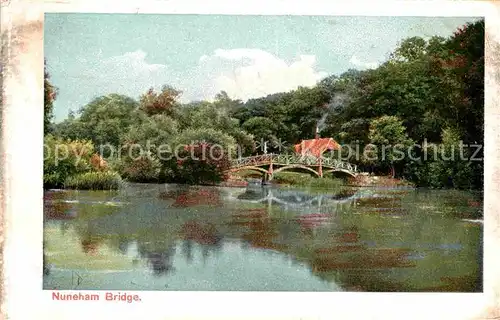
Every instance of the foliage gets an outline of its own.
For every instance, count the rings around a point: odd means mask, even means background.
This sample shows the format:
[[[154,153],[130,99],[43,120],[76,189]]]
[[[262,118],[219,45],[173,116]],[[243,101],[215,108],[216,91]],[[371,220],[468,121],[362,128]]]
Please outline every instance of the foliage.
[[[180,160],[177,160],[176,177],[174,174],[174,177],[183,182],[189,184],[214,184],[222,181],[228,179],[227,171],[230,167],[229,155],[219,148],[212,148],[214,144],[206,143],[197,143],[199,144],[190,145],[180,152]]]
[[[166,115],[158,114],[143,119],[137,124],[130,126],[128,131],[121,138],[123,145],[122,151],[128,154],[135,151],[137,153],[141,149],[147,152],[151,152],[154,154],[160,155],[165,148],[167,152],[170,149],[165,146],[170,147],[169,143],[178,135],[178,125],[177,121]],[[139,145],[142,148],[138,148]]]
[[[232,136],[222,131],[210,128],[191,128],[185,130],[175,137],[172,144],[174,152],[179,152],[183,151],[185,146],[200,144],[209,144],[210,148],[207,149],[208,152],[211,148],[222,149],[225,154],[232,156],[237,155],[237,147],[236,140]]]
[[[195,129],[203,129],[207,128],[228,134],[234,138],[236,144],[242,148],[248,150],[253,149],[253,136],[249,134],[240,128],[239,120],[230,116],[229,109],[233,107],[226,101],[224,106],[222,102],[208,103],[203,103],[193,110],[190,111],[189,117],[188,128],[192,130]],[[218,142],[212,141],[214,143]]]
[[[117,94],[110,94],[96,98],[79,110],[79,118],[72,117],[56,127],[56,131],[59,136],[69,139],[79,139],[92,140],[98,152],[101,146],[108,145],[119,148],[122,136],[128,131],[129,127],[137,121],[138,116],[135,112],[138,105],[135,100],[126,96]],[[104,154],[105,157],[110,154]]]
[[[57,94],[57,88],[51,84],[50,80],[49,82],[50,76],[48,72],[46,61],[44,61],[44,134],[48,134],[51,130],[52,125],[51,121],[53,120],[53,103],[56,98]]]
[[[246,101],[234,100],[225,92],[218,93],[213,101],[200,101],[183,104],[178,101],[181,91],[167,85],[158,92],[150,88],[137,101],[122,95],[112,94],[97,98],[81,109],[78,116],[72,115],[54,127],[54,134],[64,139],[92,141],[96,149],[102,144],[109,143],[115,146],[125,146],[109,158],[110,165],[128,179],[140,181],[178,182],[195,183],[187,164],[180,165],[172,157],[177,149],[183,152],[184,146],[205,144],[222,146],[229,156],[257,154],[262,153],[262,143],[267,140],[267,151],[279,153],[294,152],[291,147],[302,140],[313,138],[318,127],[321,137],[332,137],[340,143],[362,152],[367,145],[402,145],[406,147],[413,143],[427,147],[413,149],[411,158],[400,159],[397,152],[390,149],[387,158],[371,160],[361,156],[350,160],[363,171],[386,172],[389,167],[392,172],[421,186],[464,188],[483,188],[483,161],[423,159],[427,148],[440,148],[449,149],[461,143],[483,145],[484,85],[484,19],[465,25],[447,38],[434,36],[430,38],[412,37],[401,41],[388,60],[376,68],[364,70],[349,70],[339,75],[331,75],[321,80],[316,86],[278,93]],[[154,156],[149,160],[131,161],[129,154],[139,158],[150,153]],[[206,171],[209,167],[198,168],[207,181],[214,181]],[[61,179],[51,174],[51,179]],[[159,145],[167,148],[159,151]],[[477,156],[483,158],[482,150]]]
[[[393,179],[395,175],[395,164],[404,160],[406,156],[407,151],[413,142],[408,136],[402,122],[398,117],[392,116],[383,116],[379,118],[373,119],[370,124],[369,135],[370,143],[373,145],[378,147],[376,157],[379,164],[388,164],[391,168],[391,172]]]
[[[123,162],[123,166],[121,170],[123,177],[129,181],[136,182],[159,182],[162,166],[160,161],[154,155],[150,153],[137,157],[138,158],[127,157],[125,161]]]
[[[67,188],[90,189],[112,189],[118,186],[119,176],[116,172],[110,171],[106,162],[98,154],[94,153],[94,147],[92,142],[83,140],[67,140],[55,137],[50,134],[44,137],[44,174],[43,178],[44,184],[44,188]]]
[[[118,173],[109,171],[103,172],[90,171],[90,172],[81,173],[74,175],[70,176],[66,178],[64,184],[64,188],[70,189],[93,190],[110,190],[119,189],[121,182],[121,178]]]
[[[412,180],[423,186],[428,186],[432,188],[442,188],[473,189],[475,181],[470,178],[474,176],[473,168],[474,160],[471,160],[471,151],[465,148],[456,129],[447,128],[442,131],[442,144],[430,144],[425,146],[424,150],[426,154],[426,161],[422,161],[414,164],[411,172],[413,175]]]
[[[264,143],[268,142],[266,145],[267,151],[272,152],[281,151],[275,147],[279,145],[279,140],[276,135],[277,134],[276,129],[277,131],[276,125],[273,121],[268,118],[264,117],[252,117],[243,123],[242,128],[249,133],[252,134],[256,142],[257,152],[262,152],[264,147]]]
[[[52,188],[59,188],[63,186],[64,182],[69,176],[92,170],[90,160],[93,154],[93,146],[90,141],[80,140],[73,141],[57,138],[51,135],[47,135],[44,139],[44,186]]]
[[[162,114],[171,115],[175,112],[174,109],[177,103],[177,100],[183,92],[177,90],[170,86],[163,86],[162,90],[158,94],[152,87],[144,94],[140,98],[140,109],[148,115]]]

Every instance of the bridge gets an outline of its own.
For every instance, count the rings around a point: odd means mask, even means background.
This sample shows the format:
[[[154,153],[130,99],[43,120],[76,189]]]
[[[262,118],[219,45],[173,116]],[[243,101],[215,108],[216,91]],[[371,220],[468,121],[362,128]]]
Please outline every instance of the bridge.
[[[346,162],[331,158],[296,154],[264,154],[255,156],[241,158],[235,159],[231,161],[231,167],[228,171],[232,173],[244,170],[256,171],[262,173],[265,180],[269,181],[273,179],[274,174],[284,171],[293,171],[298,169],[309,172],[316,176],[321,178],[328,173],[341,173],[352,177],[356,177],[358,173],[357,166]]]

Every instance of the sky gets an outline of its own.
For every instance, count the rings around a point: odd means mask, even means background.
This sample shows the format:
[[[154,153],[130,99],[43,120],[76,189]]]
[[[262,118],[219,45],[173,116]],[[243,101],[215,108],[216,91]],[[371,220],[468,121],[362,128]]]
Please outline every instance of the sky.
[[[233,99],[245,100],[279,92],[289,91],[301,86],[312,86],[327,75],[340,74],[348,70],[374,68],[388,57],[401,40],[413,36],[430,37],[436,35],[449,37],[458,26],[477,19],[464,17],[381,17],[331,16],[269,16],[105,14],[50,13],[45,15],[44,49],[51,81],[58,89],[58,95],[54,105],[55,122],[59,122],[66,118],[70,110],[77,111],[96,97],[113,93],[123,94],[137,99],[150,88],[160,89],[164,85],[170,85],[183,92],[181,102],[212,100],[217,93],[223,90]]]

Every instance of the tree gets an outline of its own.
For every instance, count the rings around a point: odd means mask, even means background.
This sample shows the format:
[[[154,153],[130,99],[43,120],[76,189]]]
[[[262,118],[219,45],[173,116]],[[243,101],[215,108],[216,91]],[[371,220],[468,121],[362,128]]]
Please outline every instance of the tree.
[[[160,113],[172,116],[174,114],[178,99],[182,93],[174,88],[170,86],[164,85],[159,93],[155,92],[154,88],[150,88],[147,92],[140,97],[140,109],[149,115],[160,114]]]
[[[242,101],[240,100],[235,100],[231,99],[225,91],[221,91],[220,93],[216,94],[214,104],[216,107],[224,110],[230,114],[240,107],[242,105]]]
[[[243,130],[238,119],[231,117],[227,108],[218,106],[216,103],[203,103],[189,112],[188,129],[212,129],[226,134],[234,138],[238,146],[243,150],[251,150],[253,147],[253,136]]]
[[[413,142],[406,133],[406,129],[403,124],[403,121],[394,116],[382,116],[371,121],[369,135],[370,143],[377,146],[378,154],[378,162],[381,164],[388,164],[391,169],[391,174],[394,179],[395,176],[395,163],[401,162],[405,160],[406,152]]]
[[[219,145],[234,156],[237,144],[244,153],[255,152],[254,146],[263,141],[269,141],[268,151],[283,151],[272,149],[275,141],[292,145],[314,136],[316,126],[320,127],[322,136],[332,137],[344,145],[362,149],[370,144],[377,145],[379,153],[384,145],[385,158],[376,160],[354,159],[349,160],[359,165],[368,165],[377,171],[390,168],[392,175],[403,174],[420,185],[462,188],[482,188],[482,162],[463,162],[415,161],[401,158],[401,151],[414,141],[422,145],[425,140],[430,146],[443,146],[448,149],[457,144],[457,138],[467,144],[483,145],[484,85],[484,19],[467,24],[448,37],[432,37],[428,39],[414,37],[402,40],[388,60],[376,68],[362,71],[350,70],[339,75],[331,75],[321,80],[316,86],[277,93],[243,102],[231,99],[225,91],[218,93],[213,101],[200,101],[182,104],[177,101],[182,92],[165,85],[159,92],[151,89],[141,96],[139,103],[124,96],[110,95],[97,98],[82,109],[79,117],[71,117],[56,126],[54,133],[64,138],[92,140],[96,146],[105,143],[126,143],[152,146],[151,152],[155,153],[158,145],[168,144],[172,150],[188,146]],[[159,160],[167,181],[190,181],[188,166],[180,165],[175,161]],[[133,164],[134,175],[142,179],[155,176],[157,167],[154,163],[141,161]],[[417,148],[412,151],[416,158],[426,150]],[[450,174],[454,177],[451,183],[448,178]],[[122,159],[122,165],[129,163]]]
[[[52,131],[51,124],[53,117],[53,103],[56,98],[57,94],[57,88],[51,84],[50,80],[50,76],[47,69],[47,64],[44,60],[44,135]]]
[[[80,110],[80,116],[75,124],[82,127],[82,132],[87,135],[83,138],[92,140],[98,149],[102,145],[109,144],[117,149],[120,145],[122,136],[128,131],[130,126],[137,120],[137,116],[133,116],[138,105],[134,99],[123,95],[115,94],[111,94],[96,98]]]
[[[218,147],[214,148],[214,145],[209,143],[197,143],[186,147],[180,154],[180,158],[177,162],[178,166],[178,173],[183,183],[194,184],[214,184],[227,179],[227,172],[230,168],[230,160],[229,153]]]
[[[423,184],[435,188],[446,188],[469,189],[476,186],[476,181],[470,178],[474,176],[474,162],[470,160],[471,151],[464,147],[459,131],[454,128],[446,128],[442,130],[442,143],[437,145],[431,145],[427,146],[428,160],[423,163],[426,173],[423,177]]]
[[[236,140],[231,136],[221,131],[210,128],[195,128],[185,130],[175,137],[172,144],[173,150],[183,150],[184,146],[195,145],[202,143],[206,143],[218,148],[223,148],[226,153],[233,155],[235,155],[236,149]]]
[[[427,42],[423,38],[419,37],[412,37],[406,39],[402,41],[392,55],[394,59],[406,61],[410,61],[418,59],[425,55],[427,53],[426,48],[427,50]]]
[[[279,144],[279,140],[276,136],[277,127],[275,123],[270,119],[266,117],[254,117],[247,120],[242,126],[243,129],[253,135],[255,140],[260,147],[257,152],[262,152],[263,145],[261,144],[266,143],[267,151],[271,152],[274,150],[279,152],[280,150],[276,148]]]
[[[170,143],[174,137],[179,133],[179,126],[177,121],[166,115],[162,114],[157,114],[150,117],[145,117],[130,126],[128,131],[121,137],[124,144],[138,144],[145,146],[148,144],[154,148],[152,151],[156,152],[156,148],[162,145]]]
[[[90,141],[80,140],[73,141],[60,139],[48,133],[44,138],[44,187],[55,188],[62,188],[66,179],[75,174],[87,172],[92,170],[91,159],[94,152],[94,147]]]
[[[162,166],[160,161],[154,153],[150,152],[146,152],[146,153],[136,157],[127,157],[119,164],[121,165],[120,170],[124,178],[129,181],[146,183],[144,182],[164,182],[159,180],[162,178],[161,173]]]

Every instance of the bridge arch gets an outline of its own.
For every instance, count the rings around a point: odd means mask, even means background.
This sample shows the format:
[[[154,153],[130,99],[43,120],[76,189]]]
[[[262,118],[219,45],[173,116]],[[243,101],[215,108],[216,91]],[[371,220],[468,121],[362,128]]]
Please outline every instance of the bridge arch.
[[[309,167],[302,165],[296,164],[294,165],[289,165],[281,167],[278,168],[274,170],[272,174],[269,178],[269,180],[272,180],[275,174],[288,169],[303,169],[313,173],[318,177],[320,177],[319,173],[315,170]]]
[[[324,174],[331,173],[333,174],[338,173],[342,173],[347,175],[353,178],[357,177],[356,176],[356,174],[346,169],[343,169],[339,168],[337,169],[332,169],[324,170]]]

